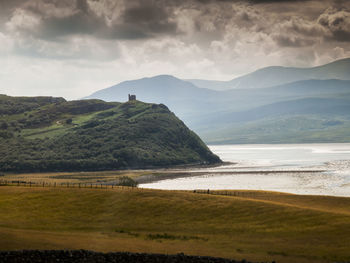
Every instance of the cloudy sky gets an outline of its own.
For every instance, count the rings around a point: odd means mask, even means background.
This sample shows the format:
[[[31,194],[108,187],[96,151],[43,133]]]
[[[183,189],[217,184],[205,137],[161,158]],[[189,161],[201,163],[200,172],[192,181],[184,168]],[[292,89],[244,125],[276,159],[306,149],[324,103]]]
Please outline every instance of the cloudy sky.
[[[350,1],[345,0],[303,1],[284,0],[278,1],[268,0],[222,1],[206,0],[0,0],[0,93],[11,95],[49,95],[75,99],[88,95],[94,91],[110,86],[124,80],[164,74],[171,74],[181,78],[194,78],[228,80],[266,66],[276,65],[304,67],[316,66],[342,58],[350,57]]]

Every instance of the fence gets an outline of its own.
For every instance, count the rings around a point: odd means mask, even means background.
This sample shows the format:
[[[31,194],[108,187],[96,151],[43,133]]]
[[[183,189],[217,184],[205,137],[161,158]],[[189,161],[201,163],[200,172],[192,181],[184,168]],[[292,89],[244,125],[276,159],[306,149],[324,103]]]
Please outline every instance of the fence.
[[[191,192],[199,194],[218,195],[225,196],[246,197],[252,197],[257,198],[259,195],[259,193],[255,191],[237,190],[213,190],[207,189],[205,190],[201,189],[197,189],[192,191]],[[267,196],[263,193],[260,195],[265,196]]]
[[[13,180],[0,180],[0,186],[13,186],[34,187],[48,187],[59,188],[57,187],[64,188],[84,188],[105,189],[121,188],[126,187],[133,189],[131,188],[137,188],[133,186],[124,186],[115,184],[99,183],[83,183],[61,182],[60,183],[54,182],[37,182]]]
[[[149,190],[153,189],[141,188],[133,186],[124,186],[115,184],[101,183],[83,183],[61,182],[60,183],[54,182],[37,182],[13,180],[0,180],[0,186],[12,186],[35,187],[41,187],[64,188],[80,188],[103,189],[128,189]],[[197,189],[196,190],[186,191],[180,191],[183,192],[190,192],[198,194],[219,195],[227,196],[246,197],[252,196],[257,197],[257,193],[255,191],[254,193],[247,191],[223,190],[198,189]],[[179,192],[174,190],[170,191]]]

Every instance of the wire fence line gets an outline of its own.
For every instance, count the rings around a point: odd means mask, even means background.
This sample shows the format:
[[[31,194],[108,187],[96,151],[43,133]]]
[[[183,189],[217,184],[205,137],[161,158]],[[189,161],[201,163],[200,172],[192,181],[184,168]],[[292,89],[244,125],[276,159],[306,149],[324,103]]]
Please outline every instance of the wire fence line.
[[[57,187],[64,188],[87,188],[102,189],[106,189],[121,188],[125,187],[133,189],[138,187],[132,186],[128,186],[115,184],[103,183],[84,183],[62,182],[47,182],[43,181],[41,182],[23,181],[19,180],[0,180],[0,186],[12,186],[33,187],[46,187],[59,188]]]
[[[259,194],[260,193],[255,191],[237,190],[219,190],[201,189],[197,189],[190,192],[200,194],[214,195],[227,196],[242,197],[247,198],[252,197],[256,198],[261,195]],[[266,198],[267,198],[265,193],[264,195],[262,192],[261,196],[263,196]]]
[[[135,186],[129,186],[107,183],[109,182],[101,183],[84,183],[62,182],[44,182],[46,181],[37,182],[17,180],[6,180],[0,179],[0,186],[11,186],[32,187],[36,187],[65,188],[71,188],[80,189],[78,188],[87,189],[87,188],[94,189],[128,189],[133,190],[131,189],[144,190],[153,190],[148,188],[143,188]],[[248,197],[252,195],[256,196],[256,194],[248,191],[230,190],[221,190],[199,189],[193,190],[170,190],[176,192],[185,192],[190,193],[212,195],[229,196],[244,197]]]

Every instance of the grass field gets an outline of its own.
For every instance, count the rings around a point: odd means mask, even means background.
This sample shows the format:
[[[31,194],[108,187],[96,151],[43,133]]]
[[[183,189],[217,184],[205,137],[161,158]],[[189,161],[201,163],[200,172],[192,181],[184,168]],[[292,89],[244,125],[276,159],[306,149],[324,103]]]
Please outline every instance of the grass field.
[[[6,182],[10,184],[17,184],[18,180],[20,182],[29,184],[29,182],[41,185],[45,182],[45,185],[51,184],[67,184],[76,185],[81,184],[83,188],[85,184],[87,187],[91,184],[115,184],[119,178],[126,176],[138,181],[140,183],[150,182],[158,180],[161,178],[164,179],[180,177],[185,177],[193,175],[193,173],[180,170],[187,166],[178,166],[179,169],[156,169],[134,170],[123,170],[101,171],[66,172],[28,173],[8,173],[0,175],[0,184]]]
[[[188,192],[122,188],[108,189],[80,189],[1,186],[0,191],[0,246],[1,250],[26,249],[86,249],[100,251],[119,251],[173,253],[183,252],[187,254],[216,256],[256,261],[299,262],[321,262],[350,261],[350,198],[307,196],[257,191],[235,191],[236,196],[209,195]]]
[[[131,178],[136,178],[145,175],[157,174],[158,172],[151,170],[122,170],[120,171],[105,171],[83,172],[61,172],[39,173],[21,173],[17,174],[13,173],[7,173],[3,176],[0,177],[0,180],[13,181],[18,181],[31,182],[40,184],[44,182],[47,183],[80,183],[84,184],[95,183],[99,183],[100,181],[107,182],[112,182],[123,176],[127,176]]]

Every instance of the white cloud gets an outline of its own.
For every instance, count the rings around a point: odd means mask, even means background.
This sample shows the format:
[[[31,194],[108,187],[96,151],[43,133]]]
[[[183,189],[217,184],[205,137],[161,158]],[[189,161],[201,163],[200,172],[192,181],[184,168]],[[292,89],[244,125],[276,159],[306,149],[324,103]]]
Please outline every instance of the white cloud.
[[[0,33],[0,56],[3,55],[7,55],[11,53],[13,48],[13,39],[10,37],[6,35],[1,32]]]
[[[41,19],[36,15],[26,10],[20,9],[16,9],[13,14],[10,20],[6,24],[6,28],[12,33],[18,33],[19,30],[24,31],[30,31],[34,30],[40,25]]]

